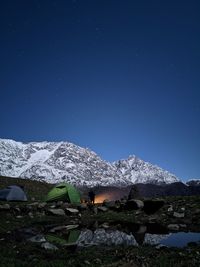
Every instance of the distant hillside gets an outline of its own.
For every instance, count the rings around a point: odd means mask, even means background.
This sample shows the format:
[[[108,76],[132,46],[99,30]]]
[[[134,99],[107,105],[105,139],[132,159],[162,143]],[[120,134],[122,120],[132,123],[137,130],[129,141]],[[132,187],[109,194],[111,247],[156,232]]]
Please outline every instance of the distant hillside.
[[[142,197],[148,197],[177,196],[183,196],[200,195],[200,186],[189,186],[184,184],[180,182],[176,182],[178,183],[174,183],[166,185],[143,184],[137,184],[133,186],[132,187],[131,192],[130,190],[129,198]]]

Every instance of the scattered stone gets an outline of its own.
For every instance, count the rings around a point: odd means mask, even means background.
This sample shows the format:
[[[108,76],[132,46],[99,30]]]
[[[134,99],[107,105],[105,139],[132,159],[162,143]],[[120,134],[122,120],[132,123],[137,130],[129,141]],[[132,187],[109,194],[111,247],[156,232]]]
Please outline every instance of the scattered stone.
[[[42,243],[41,246],[41,247],[46,249],[47,250],[58,250],[58,248],[54,245],[48,242],[44,242],[46,243]]]
[[[24,217],[21,215],[16,216],[17,219],[20,219]]]
[[[174,212],[173,215],[173,217],[178,218],[184,218],[185,214],[183,213]]]
[[[140,225],[139,228],[136,233],[138,234],[142,234],[146,232],[147,230],[147,226],[144,225]]]
[[[129,210],[133,210],[142,209],[144,206],[144,202],[140,200],[135,199],[131,199],[127,201],[125,205],[125,209]]]
[[[48,212],[54,215],[63,216],[65,216],[65,213],[63,209],[49,209]]]
[[[99,209],[97,210],[104,212],[108,211],[108,208],[103,206],[101,206],[97,208]]]
[[[159,244],[154,248],[159,249],[167,248],[167,246],[162,244]]]
[[[180,224],[178,225],[182,228],[186,228],[188,226],[185,224]]]
[[[39,202],[33,202],[33,203],[26,205],[29,206],[38,206],[39,204]]]
[[[11,208],[9,204],[2,204],[4,205],[0,205],[0,210],[10,210],[10,208]]]
[[[168,229],[174,231],[178,231],[179,229],[179,225],[177,224],[169,224],[167,227]]]
[[[164,200],[145,200],[144,203],[144,207],[143,209],[146,214],[152,214],[158,211],[159,209],[163,207],[165,203]]]
[[[34,217],[32,212],[29,212],[28,215],[31,219],[32,218]]]
[[[79,210],[78,209],[70,208],[66,208],[67,213],[74,214],[78,214],[79,212]]]
[[[194,214],[197,215],[195,214],[200,214],[200,209],[195,209]]]
[[[85,260],[84,263],[88,265],[92,264],[87,260]]]
[[[81,203],[78,207],[78,208],[80,211],[85,210],[87,210],[88,206],[87,208],[87,203]]]
[[[14,207],[14,211],[21,212],[20,208],[18,207]]]
[[[65,230],[69,230],[78,228],[79,225],[75,224],[77,225],[68,225],[58,226],[51,229],[50,232],[55,232]]]
[[[79,225],[77,224],[73,224],[75,225],[67,225],[66,228],[68,230],[75,229],[79,227]]]
[[[116,205],[115,201],[104,200],[103,202],[103,206],[107,207],[108,208],[115,208],[116,206]]]
[[[105,222],[105,223],[102,224],[101,227],[107,229],[109,228],[109,224]]]
[[[56,203],[56,207],[61,207],[63,205],[63,201],[59,201]]]
[[[38,206],[39,209],[45,208],[44,207],[48,204],[44,202],[43,203],[39,203]]]
[[[171,204],[168,209],[168,212],[172,212],[173,210],[173,206]]]
[[[37,235],[35,236],[34,236],[28,239],[28,241],[39,243],[46,242],[46,240],[44,236],[42,235]]]

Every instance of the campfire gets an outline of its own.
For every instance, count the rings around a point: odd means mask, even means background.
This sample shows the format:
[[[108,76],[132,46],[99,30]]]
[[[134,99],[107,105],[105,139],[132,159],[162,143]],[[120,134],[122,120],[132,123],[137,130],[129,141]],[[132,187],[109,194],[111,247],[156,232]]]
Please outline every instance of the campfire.
[[[108,192],[106,193],[100,193],[95,196],[95,203],[103,203],[104,200],[113,201],[111,200],[116,200],[116,195],[114,193]]]

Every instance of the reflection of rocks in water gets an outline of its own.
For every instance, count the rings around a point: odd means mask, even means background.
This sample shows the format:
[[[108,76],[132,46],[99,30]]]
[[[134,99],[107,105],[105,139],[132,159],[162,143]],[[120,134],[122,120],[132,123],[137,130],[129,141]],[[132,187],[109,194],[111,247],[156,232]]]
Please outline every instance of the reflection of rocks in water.
[[[162,235],[150,234],[146,233],[148,234],[145,234],[144,242],[143,242],[144,244],[155,245],[160,244],[163,239],[167,239],[170,235],[171,234]]]
[[[131,234],[127,234],[123,232],[116,230],[112,230],[98,229],[94,231],[94,232],[90,230],[86,230],[82,231],[77,242],[79,246],[92,245],[97,245],[101,244],[110,245],[122,245],[120,244],[129,245],[137,245],[136,241],[133,235]]]

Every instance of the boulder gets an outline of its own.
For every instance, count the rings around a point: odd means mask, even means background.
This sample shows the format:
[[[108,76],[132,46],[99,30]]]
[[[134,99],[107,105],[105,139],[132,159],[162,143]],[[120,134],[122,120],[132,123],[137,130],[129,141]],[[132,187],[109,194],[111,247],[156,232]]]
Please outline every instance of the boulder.
[[[9,204],[5,203],[7,204],[0,205],[0,210],[10,210],[10,208],[11,208]]]
[[[48,242],[44,242],[46,243],[42,243],[41,246],[41,247],[46,249],[47,250],[58,250],[58,248],[54,245]]]
[[[169,224],[167,227],[168,229],[174,231],[178,231],[179,229],[179,225],[177,224]]]
[[[116,206],[116,205],[115,201],[104,200],[103,205],[104,206],[108,208],[115,208]]]
[[[133,210],[142,209],[144,206],[144,202],[140,200],[135,199],[131,199],[127,201],[124,207],[126,210]]]
[[[64,216],[65,214],[64,210],[62,209],[48,209],[48,212],[51,214],[59,216]]]
[[[79,213],[79,210],[78,209],[70,208],[66,208],[66,212],[69,214],[71,214],[75,215]]]
[[[46,241],[45,237],[43,235],[39,234],[37,235],[32,237],[27,240],[33,242],[37,243],[41,243]]]
[[[97,208],[99,209],[97,210],[104,212],[108,211],[108,208],[103,206],[101,206]]]
[[[185,214],[183,213],[174,212],[173,215],[173,217],[178,218],[184,218]]]
[[[146,214],[152,214],[156,212],[162,207],[163,207],[165,203],[164,200],[146,200],[144,201],[144,205],[143,209]]]

